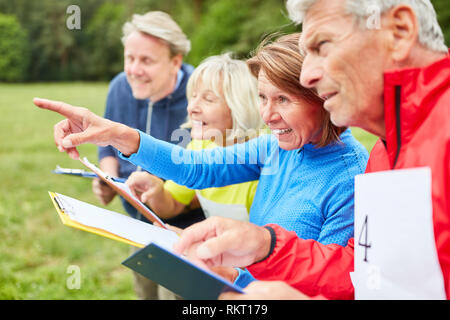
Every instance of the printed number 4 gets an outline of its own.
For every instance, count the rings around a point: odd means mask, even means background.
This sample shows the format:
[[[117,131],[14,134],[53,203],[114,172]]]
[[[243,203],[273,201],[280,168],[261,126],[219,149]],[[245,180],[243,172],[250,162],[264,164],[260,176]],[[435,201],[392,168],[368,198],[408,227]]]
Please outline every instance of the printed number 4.
[[[364,223],[362,227],[361,232],[359,236],[358,245],[359,245],[365,248],[364,261],[367,262],[368,262],[367,255],[367,251],[370,247],[371,249],[371,244],[368,243],[368,216],[366,215]],[[363,244],[362,240],[364,234],[364,242]]]

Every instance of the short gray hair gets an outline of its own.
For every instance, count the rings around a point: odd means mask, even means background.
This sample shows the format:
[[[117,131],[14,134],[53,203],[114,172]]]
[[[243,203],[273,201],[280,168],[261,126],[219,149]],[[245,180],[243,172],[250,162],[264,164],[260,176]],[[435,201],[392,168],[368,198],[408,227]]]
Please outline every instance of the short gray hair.
[[[441,27],[439,26],[435,10],[430,0],[345,0],[347,12],[353,14],[360,22],[364,22],[373,13],[369,8],[378,7],[381,14],[395,6],[402,4],[410,6],[416,14],[419,25],[419,42],[428,49],[439,52],[447,53],[448,49],[446,45]],[[308,9],[318,0],[288,0],[286,6],[291,20],[298,24],[302,23]]]
[[[191,48],[191,44],[184,33],[179,26],[167,13],[159,11],[152,11],[142,15],[134,14],[131,21],[125,23],[123,27],[123,32],[122,43],[124,43],[129,35],[133,32],[138,31],[143,33],[166,41],[169,46],[172,56],[179,54],[184,56],[188,54]]]

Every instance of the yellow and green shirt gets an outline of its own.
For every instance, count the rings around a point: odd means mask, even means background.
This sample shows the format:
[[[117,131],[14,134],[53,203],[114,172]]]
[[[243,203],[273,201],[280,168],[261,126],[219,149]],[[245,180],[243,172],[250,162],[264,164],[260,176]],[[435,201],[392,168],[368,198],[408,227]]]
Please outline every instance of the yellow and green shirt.
[[[196,194],[199,200],[206,217],[213,216],[223,216],[239,220],[248,221],[248,215],[253,201],[257,186],[258,180],[221,187],[198,190],[193,190],[169,180],[165,182],[164,187],[173,197],[177,201],[185,205],[190,204]],[[216,148],[217,144],[210,140],[192,140],[186,148],[192,150],[198,150]]]

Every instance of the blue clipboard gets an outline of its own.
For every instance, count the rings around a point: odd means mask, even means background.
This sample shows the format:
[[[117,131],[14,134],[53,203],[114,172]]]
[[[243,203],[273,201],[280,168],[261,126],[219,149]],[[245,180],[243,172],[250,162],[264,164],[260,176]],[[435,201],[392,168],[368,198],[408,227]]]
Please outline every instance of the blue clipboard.
[[[144,248],[136,252],[132,255],[122,262],[122,264],[142,275],[161,285],[185,299],[190,300],[215,300],[223,292],[231,291],[243,293],[242,289],[225,279],[209,271],[200,268],[185,258],[175,254],[161,247],[154,243],[151,243]]]

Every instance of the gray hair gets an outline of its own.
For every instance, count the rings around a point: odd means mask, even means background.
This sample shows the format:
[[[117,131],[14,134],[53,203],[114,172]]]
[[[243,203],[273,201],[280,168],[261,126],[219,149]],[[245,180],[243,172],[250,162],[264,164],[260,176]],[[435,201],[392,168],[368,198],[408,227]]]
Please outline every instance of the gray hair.
[[[179,54],[184,56],[188,54],[191,48],[191,44],[179,26],[167,13],[159,11],[152,11],[142,15],[134,14],[131,21],[125,23],[123,27],[123,32],[122,43],[124,43],[129,35],[134,32],[138,31],[148,35],[156,37],[166,41],[169,46],[170,50],[172,56]]]
[[[380,15],[395,6],[402,4],[410,6],[416,14],[419,25],[419,42],[428,49],[438,52],[448,53],[448,49],[445,42],[442,30],[438,23],[436,13],[430,0],[345,0],[347,12],[354,15],[361,24],[367,27],[366,20],[373,12],[373,8],[377,8]],[[302,23],[308,9],[318,0],[288,0],[286,6],[291,20],[298,24]]]

